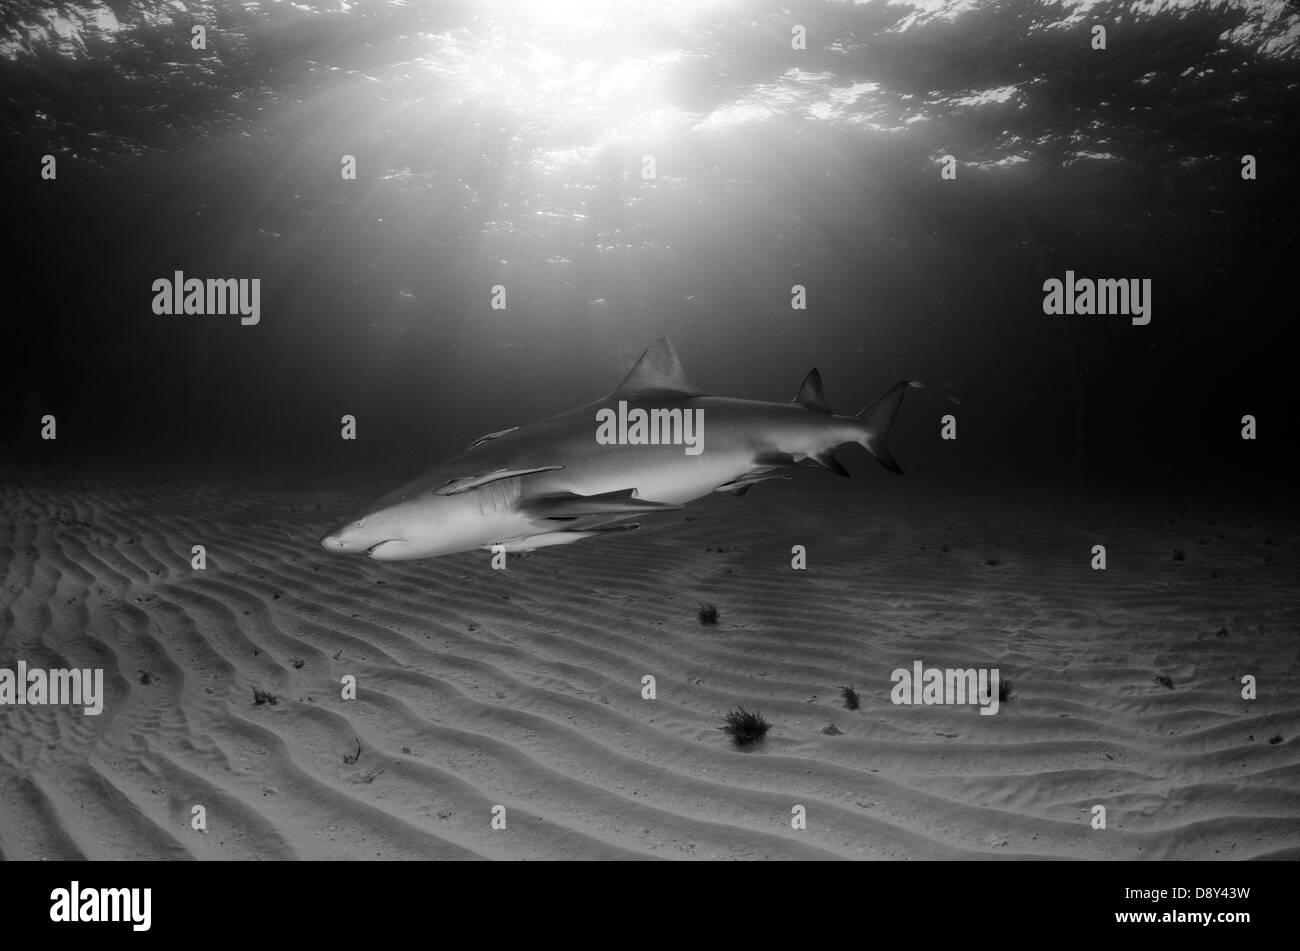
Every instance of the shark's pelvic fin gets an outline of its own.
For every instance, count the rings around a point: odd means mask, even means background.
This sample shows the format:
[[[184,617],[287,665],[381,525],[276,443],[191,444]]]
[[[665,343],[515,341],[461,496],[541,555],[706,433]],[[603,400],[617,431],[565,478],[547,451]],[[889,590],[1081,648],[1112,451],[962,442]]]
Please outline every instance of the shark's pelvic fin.
[[[496,545],[500,545],[504,551],[511,554],[528,552],[539,548],[572,543],[587,538],[607,533],[634,530],[640,527],[639,522],[584,530],[548,532],[530,536],[523,536],[488,545],[482,546],[485,550],[492,550]]]
[[[478,438],[467,447],[465,451],[471,450],[487,442],[514,431],[520,427],[512,427],[496,432],[484,435]]]
[[[718,492],[729,492],[737,496],[742,496],[755,484],[762,481],[777,479],[789,480],[791,476],[769,475],[750,479],[740,479],[719,486],[713,491]]]
[[[491,472],[460,477],[450,480],[432,493],[435,495],[455,495],[470,491],[492,482],[509,478],[562,469],[561,465],[553,465],[529,469],[499,469]]]
[[[682,509],[680,505],[643,500],[635,497],[636,489],[628,489],[587,496],[566,492],[537,495],[523,499],[519,505],[519,510],[530,517],[548,519],[569,519],[597,515],[613,515],[675,510]]]
[[[755,459],[755,468],[767,471],[771,471],[779,467],[796,467],[798,462],[793,454],[782,452],[778,450],[768,450],[758,454]],[[756,469],[752,469],[746,475],[753,473]]]
[[[634,393],[651,393],[695,396],[707,394],[689,382],[677,354],[666,337],[661,337],[647,348],[622,382],[609,396],[624,396]]]
[[[769,471],[782,466],[798,468],[809,468],[824,467],[838,475],[848,478],[850,474],[834,455],[832,448],[822,452],[808,455],[787,453],[773,450],[759,454],[755,460],[758,465]],[[757,470],[752,470],[741,478],[746,479]]]
[[[824,399],[822,381],[818,370],[814,367],[807,375],[801,385],[793,401],[813,410],[827,414],[831,414],[833,412]]]

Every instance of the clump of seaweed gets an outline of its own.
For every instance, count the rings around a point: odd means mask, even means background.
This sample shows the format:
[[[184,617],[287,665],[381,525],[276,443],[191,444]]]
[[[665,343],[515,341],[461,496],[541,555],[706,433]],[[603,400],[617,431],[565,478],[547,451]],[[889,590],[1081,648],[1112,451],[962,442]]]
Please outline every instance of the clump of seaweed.
[[[1174,689],[1174,682],[1168,675],[1159,675],[1154,678],[1154,682],[1167,688],[1168,689]]]
[[[698,609],[697,614],[701,624],[706,625],[716,625],[718,621],[719,613],[717,609],[714,605],[701,603]]]
[[[722,728],[724,732],[728,733],[736,746],[747,746],[763,740],[771,726],[760,713],[748,712],[741,707],[736,710],[728,712],[725,717],[725,724]]]
[[[265,704],[275,705],[278,704],[278,697],[270,692],[255,688],[253,692],[254,705],[259,706]]]
[[[850,710],[857,710],[860,706],[860,701],[859,696],[853,686],[841,686],[840,691],[845,703],[846,708]]]

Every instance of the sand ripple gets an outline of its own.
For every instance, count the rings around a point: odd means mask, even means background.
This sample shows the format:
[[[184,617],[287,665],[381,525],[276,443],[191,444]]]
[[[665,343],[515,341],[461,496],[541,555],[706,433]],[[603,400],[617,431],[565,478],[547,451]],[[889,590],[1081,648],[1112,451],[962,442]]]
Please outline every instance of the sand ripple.
[[[0,665],[104,667],[107,701],[99,718],[55,706],[0,709],[0,855],[7,858],[1216,858],[1300,857],[1300,693],[1294,523],[1274,524],[1258,514],[977,501],[907,489],[796,483],[708,501],[630,534],[545,551],[491,571],[486,554],[395,565],[327,556],[315,546],[321,530],[350,512],[358,497],[192,485],[0,486]],[[1013,698],[989,718],[968,707],[898,707],[889,702],[890,672],[917,659],[938,667],[997,666],[1013,684]],[[757,749],[735,750],[719,728],[726,711],[758,708],[774,726]],[[1087,551],[1098,542],[1109,546],[1109,571],[1090,571]],[[707,600],[722,612],[717,627],[701,626],[694,610]],[[809,571],[790,570],[791,545],[808,546]],[[1239,678],[1257,676],[1260,699],[1241,700]],[[340,679],[350,673],[360,684],[356,701],[340,698]],[[857,688],[862,708],[846,710],[838,687]],[[207,570],[190,568],[192,545],[207,546]],[[1088,825],[1095,804],[1108,809],[1106,832]],[[190,828],[194,805],[207,809],[207,832]],[[493,805],[506,806],[507,829],[490,828]],[[643,675],[656,677],[657,700],[641,699]],[[807,829],[791,829],[792,806],[806,807]],[[254,704],[259,689],[279,702]]]

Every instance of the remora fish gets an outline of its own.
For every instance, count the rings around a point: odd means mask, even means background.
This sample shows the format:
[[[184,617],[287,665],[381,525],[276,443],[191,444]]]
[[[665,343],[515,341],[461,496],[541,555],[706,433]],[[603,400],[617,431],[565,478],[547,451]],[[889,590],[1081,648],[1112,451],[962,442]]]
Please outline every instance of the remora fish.
[[[628,517],[682,508],[683,503],[719,490],[741,495],[755,482],[786,477],[777,470],[810,459],[841,476],[849,475],[832,453],[841,444],[858,442],[891,472],[902,473],[884,444],[908,383],[901,381],[854,417],[835,415],[824,401],[819,372],[810,370],[792,403],[775,403],[711,396],[689,383],[667,338],[652,343],[617,389],[598,401],[531,424],[482,436],[457,456],[376,502],[367,512],[321,539],[321,546],[330,552],[363,553],[382,561],[421,559],[481,548],[521,552],[639,526],[625,522]],[[680,441],[655,444],[602,444],[597,440],[600,413],[624,419],[630,409],[670,411],[702,421],[700,447],[691,455]]]

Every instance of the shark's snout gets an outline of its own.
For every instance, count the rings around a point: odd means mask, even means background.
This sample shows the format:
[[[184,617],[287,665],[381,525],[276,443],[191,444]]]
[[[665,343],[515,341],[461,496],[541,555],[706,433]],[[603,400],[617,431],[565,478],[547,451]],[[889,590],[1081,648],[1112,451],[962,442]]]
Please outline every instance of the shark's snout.
[[[369,528],[365,518],[348,522],[321,538],[319,544],[325,550],[336,553],[373,553],[375,549],[394,540],[393,535]]]

